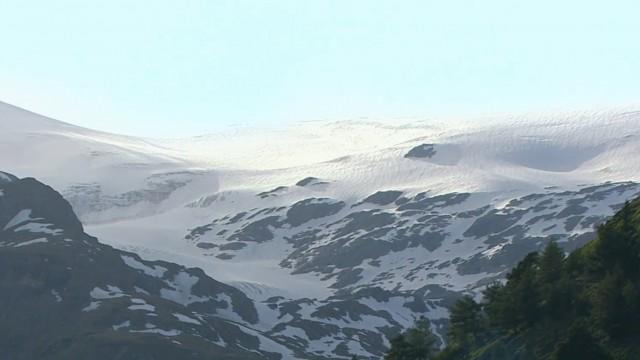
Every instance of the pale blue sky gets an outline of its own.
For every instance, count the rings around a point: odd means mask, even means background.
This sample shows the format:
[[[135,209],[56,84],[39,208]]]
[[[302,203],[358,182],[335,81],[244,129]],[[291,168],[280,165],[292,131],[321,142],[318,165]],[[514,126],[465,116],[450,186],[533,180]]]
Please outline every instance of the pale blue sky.
[[[111,0],[107,1],[67,0],[0,0],[0,99],[68,122],[110,131],[155,136],[189,135],[203,133],[237,124],[268,126],[303,120],[402,117],[445,118],[496,113],[623,105],[640,100],[640,5],[638,1],[513,1],[424,1],[286,0],[279,1]]]

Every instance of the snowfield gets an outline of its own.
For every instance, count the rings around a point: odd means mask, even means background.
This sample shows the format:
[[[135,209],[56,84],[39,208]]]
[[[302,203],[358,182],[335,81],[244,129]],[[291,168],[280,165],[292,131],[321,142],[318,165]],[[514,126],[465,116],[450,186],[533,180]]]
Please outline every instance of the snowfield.
[[[33,176],[57,189],[70,202],[90,234],[115,247],[137,253],[144,259],[169,261],[202,269],[211,277],[236,287],[255,302],[260,320],[249,329],[267,335],[270,342],[263,345],[292,359],[293,351],[318,359],[380,356],[388,343],[387,334],[410,325],[417,316],[429,316],[440,335],[444,334],[448,306],[462,293],[477,294],[487,283],[499,279],[527,253],[554,239],[569,251],[589,240],[595,228],[627,200],[640,195],[640,111],[629,109],[596,112],[497,118],[450,122],[418,121],[405,123],[361,121],[309,122],[278,129],[231,129],[187,139],[150,139],[104,133],[69,125],[0,102],[0,169],[21,177]],[[29,220],[28,214],[21,214],[10,226]],[[159,268],[140,268],[147,274],[162,273]],[[183,322],[199,321],[177,314]]]

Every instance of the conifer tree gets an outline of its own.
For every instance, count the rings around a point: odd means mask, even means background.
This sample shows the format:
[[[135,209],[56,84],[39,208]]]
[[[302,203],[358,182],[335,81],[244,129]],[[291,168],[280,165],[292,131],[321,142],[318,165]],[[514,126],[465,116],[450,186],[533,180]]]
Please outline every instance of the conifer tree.
[[[483,331],[485,331],[484,324],[484,320],[481,313],[481,307],[471,296],[465,296],[457,301],[451,310],[450,315],[449,341],[456,343],[463,347],[470,346],[475,343],[481,336]]]
[[[385,360],[428,360],[433,359],[437,349],[436,345],[437,339],[431,330],[429,321],[425,318],[420,318],[413,327],[409,329],[404,333],[397,336],[391,340],[391,347],[389,351],[385,356]]]

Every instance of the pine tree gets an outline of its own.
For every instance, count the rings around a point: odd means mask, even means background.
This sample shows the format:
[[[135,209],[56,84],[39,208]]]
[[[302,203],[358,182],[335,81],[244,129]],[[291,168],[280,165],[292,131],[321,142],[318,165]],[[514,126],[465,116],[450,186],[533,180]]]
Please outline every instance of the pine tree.
[[[550,241],[543,251],[538,261],[539,264],[538,277],[540,292],[540,310],[544,316],[555,319],[567,315],[571,309],[571,297],[573,290],[573,282],[569,280],[563,270],[565,256],[563,250],[559,247],[555,241]]]
[[[406,338],[410,351],[410,359],[415,360],[425,360],[432,359],[436,351],[436,346],[437,340],[436,336],[432,333],[429,321],[423,317],[417,321],[414,327],[409,329],[406,333]]]
[[[552,283],[559,280],[562,273],[563,261],[565,257],[564,252],[557,244],[555,241],[550,241],[546,246],[541,255],[538,261],[540,270],[540,278],[543,283]]]
[[[610,358],[598,343],[597,340],[587,331],[588,325],[582,322],[579,322],[571,327],[567,339],[559,343],[556,348],[551,357],[551,360],[587,359],[592,360],[609,360]]]
[[[537,281],[539,256],[535,252],[527,255],[507,277],[508,281],[503,291],[505,299],[501,306],[501,324],[505,329],[517,331],[532,324],[539,318],[540,312],[540,296],[541,290]]]
[[[613,220],[601,226],[598,230],[597,256],[601,266],[600,271],[605,272],[616,267],[620,267],[622,271],[630,276],[636,276],[640,275],[640,261],[638,261],[640,254],[640,233],[634,220],[634,213],[630,203],[627,202]]]
[[[450,315],[449,341],[456,343],[464,347],[474,344],[481,336],[484,330],[484,320],[481,313],[481,307],[471,296],[465,296],[457,301],[451,310]]]
[[[436,352],[436,348],[437,339],[431,331],[429,322],[426,318],[422,318],[416,322],[415,325],[404,333],[397,336],[391,340],[391,347],[389,351],[385,356],[385,360],[428,360],[433,358]]]
[[[483,308],[488,318],[488,325],[494,328],[502,327],[507,322],[504,318],[506,304],[504,303],[508,300],[504,296],[506,292],[504,285],[498,282],[495,282],[488,286],[483,292],[484,301],[483,302]]]
[[[401,334],[391,339],[390,343],[391,345],[390,349],[385,356],[384,360],[413,360],[409,357],[410,355],[409,344],[405,339],[404,335]]]
[[[596,286],[592,296],[592,300],[593,308],[592,315],[599,327],[613,337],[618,337],[628,333],[636,326],[638,293],[632,283],[624,278],[624,273],[617,267],[614,271],[606,275]]]

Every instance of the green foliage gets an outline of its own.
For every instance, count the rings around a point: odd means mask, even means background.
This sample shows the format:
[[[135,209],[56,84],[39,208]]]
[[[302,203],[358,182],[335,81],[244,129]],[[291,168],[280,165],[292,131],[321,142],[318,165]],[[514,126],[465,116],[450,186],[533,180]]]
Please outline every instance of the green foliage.
[[[586,323],[581,322],[573,325],[570,329],[567,338],[559,342],[551,355],[551,360],[585,359],[596,360],[607,360],[611,359],[604,349],[599,345],[597,340],[588,332]]]
[[[461,347],[467,347],[475,345],[483,336],[486,332],[485,320],[481,313],[482,309],[480,305],[471,296],[465,296],[456,303],[451,310],[450,317],[449,342],[456,344]]]
[[[629,331],[638,329],[638,303],[640,299],[637,288],[624,274],[621,270],[617,269],[612,272],[607,273],[603,279],[594,285],[594,290],[591,297],[593,308],[592,313],[596,324],[610,336],[616,338],[623,337],[627,335]]]
[[[385,357],[385,360],[426,360],[433,359],[436,352],[437,337],[431,332],[430,325],[427,319],[422,318],[416,322],[415,326],[391,340],[391,348]]]
[[[529,254],[507,275],[506,282],[489,285],[483,293],[484,300],[479,304],[470,297],[462,297],[451,309],[448,345],[434,358],[438,360],[527,360],[531,359],[558,360],[586,359],[595,360],[630,360],[639,358],[640,350],[640,199],[626,205],[609,221],[598,229],[598,238],[567,257],[559,245],[552,241],[548,243],[542,252]],[[423,324],[393,340],[387,360],[433,359],[433,351],[418,354],[410,351],[417,338],[427,339]],[[432,349],[433,343],[426,341],[429,345],[421,349]]]

